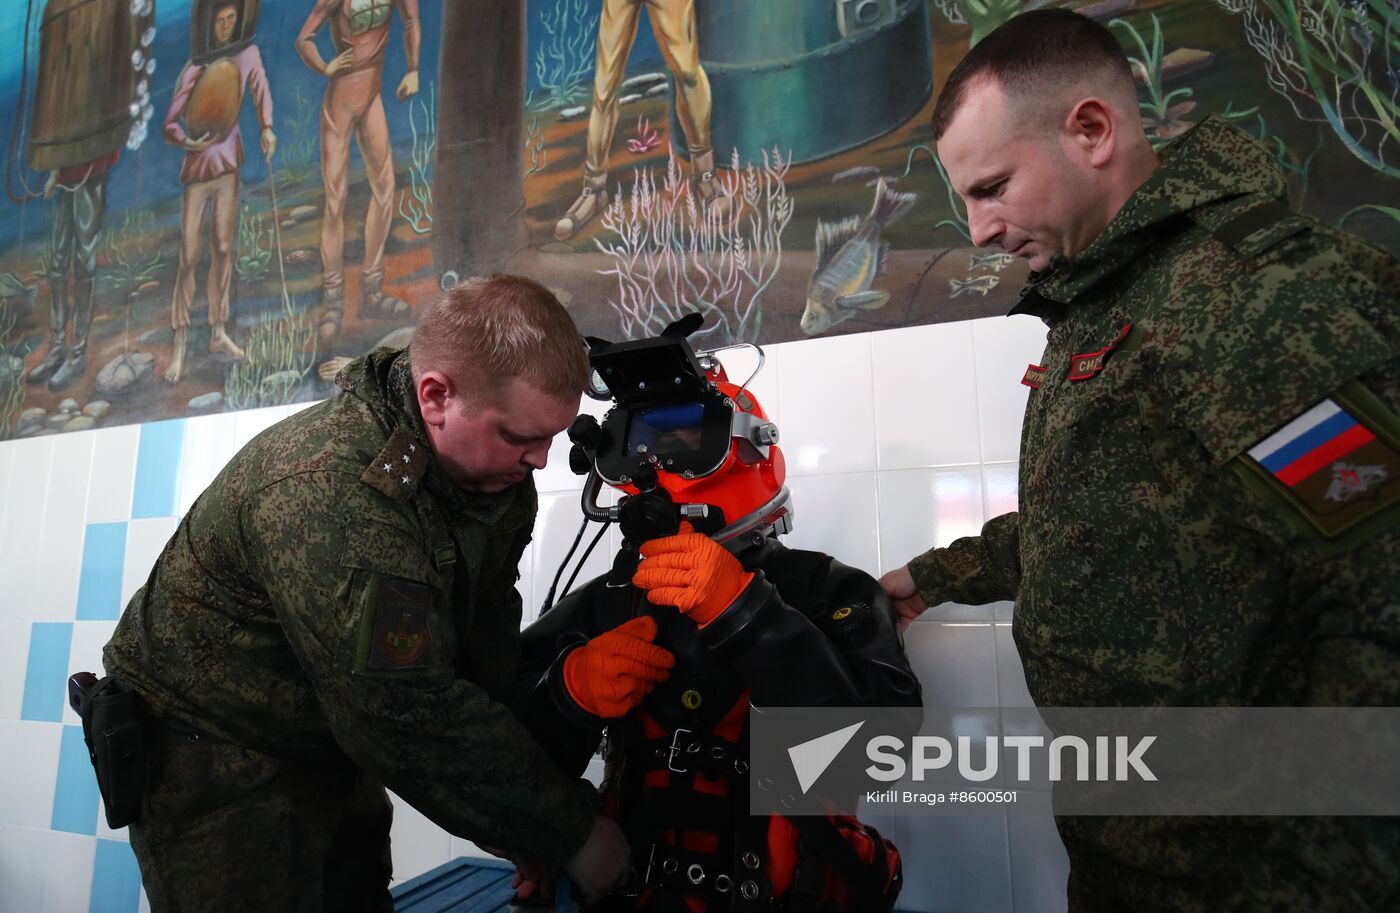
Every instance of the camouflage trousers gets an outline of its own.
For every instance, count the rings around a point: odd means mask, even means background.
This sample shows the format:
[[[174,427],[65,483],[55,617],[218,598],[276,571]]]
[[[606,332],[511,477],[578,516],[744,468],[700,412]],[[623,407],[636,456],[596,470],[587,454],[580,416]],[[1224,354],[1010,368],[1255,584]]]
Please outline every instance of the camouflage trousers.
[[[393,809],[383,788],[347,767],[335,771],[299,765],[231,744],[180,741],[172,736],[151,749],[147,791],[138,821],[130,826],[130,836],[153,913],[392,913],[393,903],[387,889],[392,870],[388,841]]]

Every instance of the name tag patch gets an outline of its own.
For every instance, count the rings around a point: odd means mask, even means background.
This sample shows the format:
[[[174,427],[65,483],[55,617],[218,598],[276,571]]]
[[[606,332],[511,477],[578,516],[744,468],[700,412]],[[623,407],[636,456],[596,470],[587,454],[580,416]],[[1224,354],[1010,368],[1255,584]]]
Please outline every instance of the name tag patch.
[[[1071,355],[1069,381],[1081,381],[1088,380],[1098,375],[1103,369],[1110,354],[1126,340],[1132,329],[1132,323],[1124,326],[1115,339],[1102,349],[1093,352]]]
[[[1039,389],[1044,381],[1046,374],[1046,367],[1032,364],[1027,366],[1027,368],[1021,380],[1022,384],[1035,389]]]

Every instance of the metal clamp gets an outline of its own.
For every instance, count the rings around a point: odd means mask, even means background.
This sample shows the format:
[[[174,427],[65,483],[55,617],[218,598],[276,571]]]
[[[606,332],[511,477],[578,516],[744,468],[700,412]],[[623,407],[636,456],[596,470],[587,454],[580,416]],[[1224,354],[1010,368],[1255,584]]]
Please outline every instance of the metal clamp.
[[[683,728],[679,728],[674,732],[673,737],[669,750],[669,754],[667,766],[669,770],[679,773],[685,773],[689,772],[688,768],[680,767],[676,766],[676,760],[683,750],[681,743],[682,735],[689,735],[691,730]]]

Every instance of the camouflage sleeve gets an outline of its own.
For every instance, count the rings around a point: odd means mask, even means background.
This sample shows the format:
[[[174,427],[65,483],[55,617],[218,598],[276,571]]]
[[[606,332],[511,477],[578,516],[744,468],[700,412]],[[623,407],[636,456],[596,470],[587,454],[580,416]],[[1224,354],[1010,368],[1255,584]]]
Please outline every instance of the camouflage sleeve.
[[[1021,577],[1019,515],[1012,512],[991,519],[984,524],[980,536],[960,538],[945,548],[935,548],[909,561],[908,566],[919,592],[930,606],[948,602],[976,605],[1015,599]]]
[[[1270,685],[1301,704],[1313,706],[1400,706],[1400,479],[1400,326],[1395,295],[1397,271],[1392,260],[1378,268],[1367,250],[1344,256],[1321,244],[1239,283],[1231,307],[1250,310],[1256,343],[1227,348],[1217,357],[1200,344],[1188,351],[1191,371],[1202,379],[1181,402],[1182,416],[1214,460],[1232,474],[1233,518],[1286,558],[1290,573],[1278,585],[1286,596],[1273,629],[1298,642]],[[1277,818],[1256,862],[1241,869],[1237,893],[1221,908],[1236,911],[1374,911],[1393,909],[1400,892],[1400,818],[1374,817]],[[1227,339],[1228,333],[1201,334],[1198,340]]]
[[[1301,703],[1316,706],[1400,706],[1400,528],[1394,527],[1342,555],[1318,562],[1291,581],[1291,589],[1303,596],[1290,613],[1299,618],[1314,617],[1305,666],[1295,673],[1307,685]],[[1285,909],[1306,909],[1317,913],[1390,910],[1400,894],[1400,818],[1376,817],[1276,819],[1258,871],[1242,872],[1239,892],[1227,909],[1262,913]]]
[[[446,594],[428,551],[409,520],[352,476],[331,472],[301,473],[261,490],[245,504],[239,519],[250,566],[257,570],[290,645],[315,688],[318,702],[340,747],[356,763],[448,831],[486,845],[563,864],[582,846],[591,828],[592,812],[584,790],[566,781],[505,706],[491,699],[481,686],[456,676],[457,636]]]

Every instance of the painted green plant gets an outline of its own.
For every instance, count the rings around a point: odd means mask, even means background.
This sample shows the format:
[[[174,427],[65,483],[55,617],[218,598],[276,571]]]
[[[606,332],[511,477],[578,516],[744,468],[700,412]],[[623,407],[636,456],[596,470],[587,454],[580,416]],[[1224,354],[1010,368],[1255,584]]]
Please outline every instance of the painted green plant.
[[[271,235],[265,228],[265,216],[252,212],[248,205],[244,204],[240,210],[238,225],[234,266],[240,281],[250,283],[261,279],[266,275],[272,256]]]
[[[410,102],[409,121],[412,141],[409,168],[410,185],[399,192],[398,212],[415,234],[426,235],[432,232],[434,209],[432,175],[437,138],[437,107],[434,84],[428,83],[429,99],[425,102],[416,97]]]
[[[1159,17],[1154,12],[1151,16],[1152,24],[1152,36],[1150,44],[1133,24],[1123,19],[1112,19],[1108,25],[1125,33],[1137,50],[1137,55],[1128,54],[1129,63],[1144,89],[1146,98],[1139,101],[1140,109],[1149,138],[1156,144],[1179,135],[1191,126],[1182,118],[1196,107],[1191,98],[1194,89],[1184,86],[1166,92],[1163,82],[1164,38]]]
[[[244,346],[245,357],[232,366],[225,381],[225,407],[234,410],[287,404],[293,401],[303,379],[316,360],[316,322],[305,312],[284,312],[280,316],[252,327]]]
[[[535,82],[543,92],[538,99],[532,94],[526,105],[531,108],[562,108],[587,96],[595,59],[595,41],[599,20],[598,14],[586,0],[556,0],[553,6],[540,12],[537,27],[542,37],[534,59]]]
[[[278,131],[284,138],[280,140],[278,148],[278,159],[282,166],[278,173],[278,184],[287,187],[294,186],[306,179],[317,164],[321,108],[312,105],[298,84],[294,91],[295,115],[283,119]]]
[[[975,46],[992,31],[1020,13],[1050,5],[1047,0],[964,0],[936,0],[936,4],[949,23],[971,26],[969,46]]]
[[[944,187],[952,217],[939,220],[934,225],[934,229],[947,227],[957,232],[966,240],[971,241],[970,228],[962,206],[946,172],[933,149],[925,144],[917,144],[910,149],[906,162],[906,169],[901,177],[907,177],[911,171],[915,154],[920,151],[927,153],[933,161]]]
[[[1244,17],[1247,41],[1264,60],[1267,82],[1274,92],[1286,99],[1300,120],[1326,123],[1351,154],[1371,168],[1392,177],[1400,177],[1400,110],[1396,94],[1400,83],[1400,10],[1394,2],[1379,0],[1217,0],[1225,10]]]
[[[23,357],[29,353],[27,347],[22,349],[18,347],[19,337],[14,333],[17,318],[10,306],[0,305],[0,439],[12,438],[17,430],[25,391],[23,382],[24,368]]]
[[[101,280],[109,289],[120,292],[120,298],[124,304],[124,354],[129,354],[132,301],[143,284],[154,279],[165,265],[160,245],[160,235],[155,229],[155,219],[148,205],[125,209],[121,226],[106,232],[108,269],[101,274]]]

